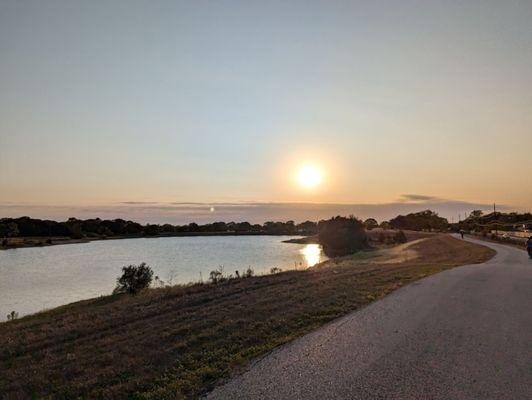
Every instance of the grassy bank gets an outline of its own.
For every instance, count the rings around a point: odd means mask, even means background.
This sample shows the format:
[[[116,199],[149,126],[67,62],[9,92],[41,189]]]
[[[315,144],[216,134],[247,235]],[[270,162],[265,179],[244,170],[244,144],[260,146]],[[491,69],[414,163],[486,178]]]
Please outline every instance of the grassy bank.
[[[366,263],[344,257],[340,262],[332,260],[322,267],[304,271],[290,271],[272,275],[233,280],[216,285],[199,285],[150,290],[138,296],[110,296],[76,303],[0,325],[0,392],[7,398],[37,397],[69,399],[74,398],[139,398],[158,399],[193,398],[214,385],[251,359],[312,330],[331,320],[363,306],[412,281],[459,265],[484,262],[495,254],[490,249],[446,236],[433,236],[411,246],[416,256],[404,262]]]

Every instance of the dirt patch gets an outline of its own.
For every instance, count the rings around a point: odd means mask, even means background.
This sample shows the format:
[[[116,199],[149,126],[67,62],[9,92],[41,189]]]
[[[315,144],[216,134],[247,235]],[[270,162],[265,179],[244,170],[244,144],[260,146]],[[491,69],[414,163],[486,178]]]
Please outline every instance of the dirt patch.
[[[416,245],[428,239],[426,238],[422,238],[409,242],[381,251],[382,253],[380,256],[375,258],[370,261],[371,263],[392,264],[407,262],[417,259],[420,255],[415,248]]]

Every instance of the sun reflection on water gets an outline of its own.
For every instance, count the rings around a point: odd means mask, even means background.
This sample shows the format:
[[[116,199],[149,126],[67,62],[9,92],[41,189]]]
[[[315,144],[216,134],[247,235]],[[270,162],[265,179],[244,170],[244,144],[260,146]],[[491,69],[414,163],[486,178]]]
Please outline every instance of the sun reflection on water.
[[[303,256],[306,262],[308,267],[312,267],[317,264],[321,261],[322,252],[320,246],[317,244],[307,244],[305,247],[300,250],[300,252]]]

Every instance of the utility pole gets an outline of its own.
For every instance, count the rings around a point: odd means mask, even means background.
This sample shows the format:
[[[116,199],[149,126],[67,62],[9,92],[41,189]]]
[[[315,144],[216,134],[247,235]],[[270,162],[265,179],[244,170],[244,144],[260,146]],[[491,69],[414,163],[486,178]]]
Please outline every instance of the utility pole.
[[[494,213],[494,218],[496,218],[496,206],[495,201],[493,205]],[[495,226],[496,236],[498,236],[498,230],[497,223],[496,221]]]

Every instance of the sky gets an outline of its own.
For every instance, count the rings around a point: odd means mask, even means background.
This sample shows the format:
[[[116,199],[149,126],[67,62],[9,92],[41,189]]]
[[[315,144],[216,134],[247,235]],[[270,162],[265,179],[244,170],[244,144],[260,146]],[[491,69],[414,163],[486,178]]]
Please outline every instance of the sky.
[[[528,1],[110,1],[0,1],[0,216],[28,216],[53,218],[97,216],[126,217],[148,222],[180,222],[220,220],[301,219],[352,212],[379,216],[431,207],[449,218],[476,208],[489,209],[494,202],[507,209],[531,211],[532,125],[532,2]],[[300,165],[313,163],[322,173],[322,183],[310,189],[297,184],[294,177]]]

